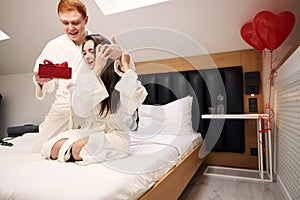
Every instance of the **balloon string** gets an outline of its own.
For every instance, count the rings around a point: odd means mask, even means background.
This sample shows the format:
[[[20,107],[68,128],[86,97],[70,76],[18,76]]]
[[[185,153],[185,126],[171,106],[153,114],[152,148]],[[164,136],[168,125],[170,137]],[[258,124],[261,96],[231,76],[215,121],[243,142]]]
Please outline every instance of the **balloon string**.
[[[274,111],[271,106],[271,102],[272,90],[272,84],[275,78],[277,77],[278,73],[272,74],[271,72],[270,74],[269,81],[269,93],[268,100],[264,107],[264,113],[268,114],[267,121],[266,119],[264,124],[263,121],[263,115],[260,115],[259,118],[262,125],[262,130],[260,130],[260,133],[264,133],[272,130],[272,121],[274,117]],[[276,55],[275,59],[273,56],[273,51],[270,51],[270,73],[271,71],[272,73],[273,67],[273,63],[277,60],[278,56]]]
[[[272,131],[272,121],[274,117],[274,111],[271,106],[271,102],[272,88],[272,84],[274,80],[274,78],[276,78],[278,73],[271,73],[273,68],[273,63],[277,60],[278,56],[277,53],[275,59],[273,56],[273,51],[270,51],[270,66],[269,87],[269,94],[267,103],[264,106],[264,114],[268,114],[266,119],[263,114],[259,115],[259,119],[258,117],[259,122],[261,125],[261,130],[258,132],[261,134],[266,133],[270,131]],[[260,140],[259,142],[262,146],[262,149],[264,153],[265,151],[265,146],[263,142],[263,141]],[[264,57],[266,56],[265,51],[263,55]],[[262,73],[264,67],[262,65]]]

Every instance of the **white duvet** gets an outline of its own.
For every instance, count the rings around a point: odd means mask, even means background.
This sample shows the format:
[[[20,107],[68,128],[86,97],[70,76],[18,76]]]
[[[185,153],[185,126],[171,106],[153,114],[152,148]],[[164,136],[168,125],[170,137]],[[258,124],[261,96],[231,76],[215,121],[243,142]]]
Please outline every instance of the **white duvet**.
[[[200,134],[194,134],[177,136],[171,135],[159,135],[146,139],[139,139],[133,138],[131,142],[130,156],[128,158],[84,166],[69,162],[63,163],[51,160],[45,160],[39,153],[31,153],[33,142],[37,134],[35,133],[29,133],[10,141],[15,145],[12,147],[0,146],[0,200],[10,199],[19,200],[54,200],[63,199],[81,200],[106,199],[110,200],[117,199],[136,199],[146,191],[192,149],[196,144],[200,143],[202,139]]]

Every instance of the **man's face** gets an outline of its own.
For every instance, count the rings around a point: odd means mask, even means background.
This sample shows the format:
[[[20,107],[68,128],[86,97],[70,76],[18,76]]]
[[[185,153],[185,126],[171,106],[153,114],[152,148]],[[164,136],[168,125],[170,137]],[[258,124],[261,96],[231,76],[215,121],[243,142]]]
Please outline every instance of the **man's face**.
[[[85,35],[86,35],[85,30],[85,26],[88,20],[88,16],[84,19],[81,14],[77,11],[75,10],[71,10],[73,11],[62,12],[64,13],[59,13],[59,17],[64,31],[68,36],[75,44],[79,46],[83,43]]]

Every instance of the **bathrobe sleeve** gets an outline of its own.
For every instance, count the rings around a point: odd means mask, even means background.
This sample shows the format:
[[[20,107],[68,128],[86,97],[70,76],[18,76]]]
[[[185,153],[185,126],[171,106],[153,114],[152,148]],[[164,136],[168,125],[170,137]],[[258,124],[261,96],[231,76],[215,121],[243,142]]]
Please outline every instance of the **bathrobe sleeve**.
[[[35,84],[36,88],[36,95],[37,99],[42,99],[45,97],[45,93],[49,93],[53,92],[57,83],[57,79],[54,79],[44,84],[43,87],[40,86],[35,79],[33,75],[33,83]],[[52,46],[50,41],[43,50],[39,57],[37,59],[33,70],[34,72],[38,72],[39,68],[39,64],[43,63],[43,60],[46,59],[51,60],[50,56],[51,58],[55,57],[55,53],[52,53]]]
[[[124,74],[123,74],[119,82],[116,84],[115,89],[120,92],[120,104],[118,110],[116,114],[116,118],[118,122],[119,127],[123,130],[128,132],[129,131],[133,131],[137,129],[137,116],[138,118],[137,110],[143,102],[148,94],[145,88],[141,84],[141,82],[137,79],[138,77],[136,73],[136,72],[131,69],[130,69]]]
[[[101,79],[96,77],[96,76],[92,70],[91,70],[84,64],[81,68],[81,69],[77,78],[73,92],[72,103],[73,109],[75,113],[77,116],[87,118],[96,114],[94,112],[96,109],[97,111],[96,106],[109,96],[109,95]]]
[[[116,84],[115,89],[120,92],[120,100],[122,109],[125,109],[128,114],[133,114],[136,110],[143,102],[148,94],[145,88],[141,84],[141,83],[138,79],[136,72],[131,69],[130,69],[124,74],[123,74],[119,82]]]

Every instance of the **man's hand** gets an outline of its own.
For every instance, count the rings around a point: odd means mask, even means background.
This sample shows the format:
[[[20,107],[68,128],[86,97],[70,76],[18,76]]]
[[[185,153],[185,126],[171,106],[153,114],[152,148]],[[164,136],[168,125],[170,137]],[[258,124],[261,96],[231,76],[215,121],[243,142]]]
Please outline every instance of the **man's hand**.
[[[34,72],[34,77],[36,81],[41,87],[46,83],[52,80],[54,78],[48,77],[42,77],[38,76],[38,72]]]
[[[103,69],[107,62],[108,58],[110,58],[111,54],[110,50],[109,45],[106,44],[104,45],[99,44],[96,48],[96,52],[95,65],[94,69],[93,69],[96,76],[97,77],[99,77]]]
[[[116,60],[120,59],[120,58],[122,55],[122,51],[119,46],[118,46],[114,44],[110,45],[109,46],[111,54],[110,58],[114,60]]]
[[[122,55],[122,50],[117,42],[114,37],[113,35],[112,40],[113,44],[111,46],[110,44],[111,52],[111,57],[109,58],[116,60],[120,59]]]

